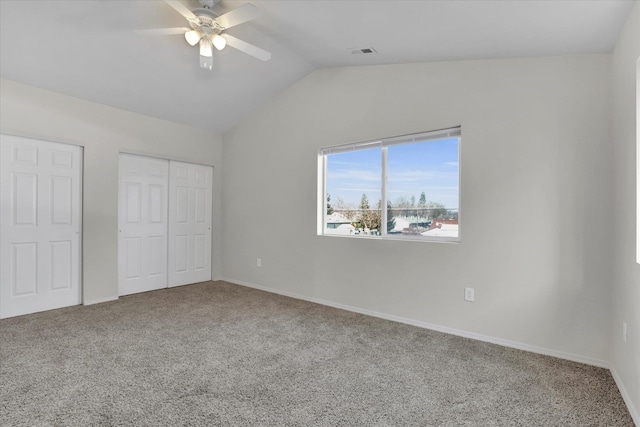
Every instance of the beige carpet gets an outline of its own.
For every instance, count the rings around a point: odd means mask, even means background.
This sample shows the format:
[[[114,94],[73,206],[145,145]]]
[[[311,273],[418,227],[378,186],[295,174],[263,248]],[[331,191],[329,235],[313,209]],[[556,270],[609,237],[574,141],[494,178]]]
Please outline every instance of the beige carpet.
[[[194,426],[199,425],[244,426],[493,426],[634,426],[611,376],[607,370],[484,343],[300,301],[222,282],[212,282],[124,297],[114,302],[85,307],[73,307],[0,321],[0,426]]]

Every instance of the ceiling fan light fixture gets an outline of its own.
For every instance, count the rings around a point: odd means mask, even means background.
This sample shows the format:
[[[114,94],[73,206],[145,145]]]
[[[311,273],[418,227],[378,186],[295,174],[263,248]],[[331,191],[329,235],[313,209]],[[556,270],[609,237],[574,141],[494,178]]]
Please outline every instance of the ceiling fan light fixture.
[[[212,70],[213,64],[213,57],[209,57],[200,55],[200,67],[207,70]]]
[[[202,36],[200,32],[197,30],[190,30],[185,33],[185,38],[189,45],[194,46],[200,41]]]
[[[225,48],[227,42],[225,38],[218,34],[217,34],[212,37],[212,42],[214,46],[217,50],[221,50]]]
[[[212,47],[212,43],[211,39],[207,38],[201,38],[199,48],[200,46],[200,53],[201,57],[212,57],[213,55]]]

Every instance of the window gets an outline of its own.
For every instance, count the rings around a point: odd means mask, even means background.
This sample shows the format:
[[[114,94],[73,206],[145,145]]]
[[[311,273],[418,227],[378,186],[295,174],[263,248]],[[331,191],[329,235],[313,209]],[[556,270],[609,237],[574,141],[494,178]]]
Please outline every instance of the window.
[[[461,129],[456,128],[325,148],[319,151],[319,194],[321,198],[317,234],[431,241],[460,241],[460,229],[459,153]]]

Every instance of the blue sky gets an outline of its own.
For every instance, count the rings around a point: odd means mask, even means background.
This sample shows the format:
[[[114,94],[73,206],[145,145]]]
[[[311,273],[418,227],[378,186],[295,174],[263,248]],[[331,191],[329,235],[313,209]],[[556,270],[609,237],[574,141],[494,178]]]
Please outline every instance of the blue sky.
[[[458,208],[458,188],[459,184],[458,163],[458,138],[453,138],[422,143],[390,146],[388,150],[388,170],[387,193],[388,198],[393,204],[400,196],[408,199],[414,194],[417,203],[421,193],[425,192],[427,201],[440,202],[448,208]],[[329,155],[327,167],[327,191],[334,203],[339,198],[358,207],[363,192],[367,194],[372,208],[380,198],[381,178],[381,148]]]

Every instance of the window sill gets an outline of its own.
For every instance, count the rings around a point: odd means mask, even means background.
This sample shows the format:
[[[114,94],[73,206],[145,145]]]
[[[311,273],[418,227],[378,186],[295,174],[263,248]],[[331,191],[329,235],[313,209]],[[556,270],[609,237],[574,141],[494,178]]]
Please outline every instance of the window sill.
[[[401,237],[393,235],[380,236],[364,235],[351,235],[329,234],[316,234],[320,237],[341,238],[360,240],[396,241],[402,241],[426,243],[434,243],[457,244],[461,243],[461,237],[454,238],[448,237],[450,238],[441,237],[443,238],[431,238],[416,236],[405,236]]]

